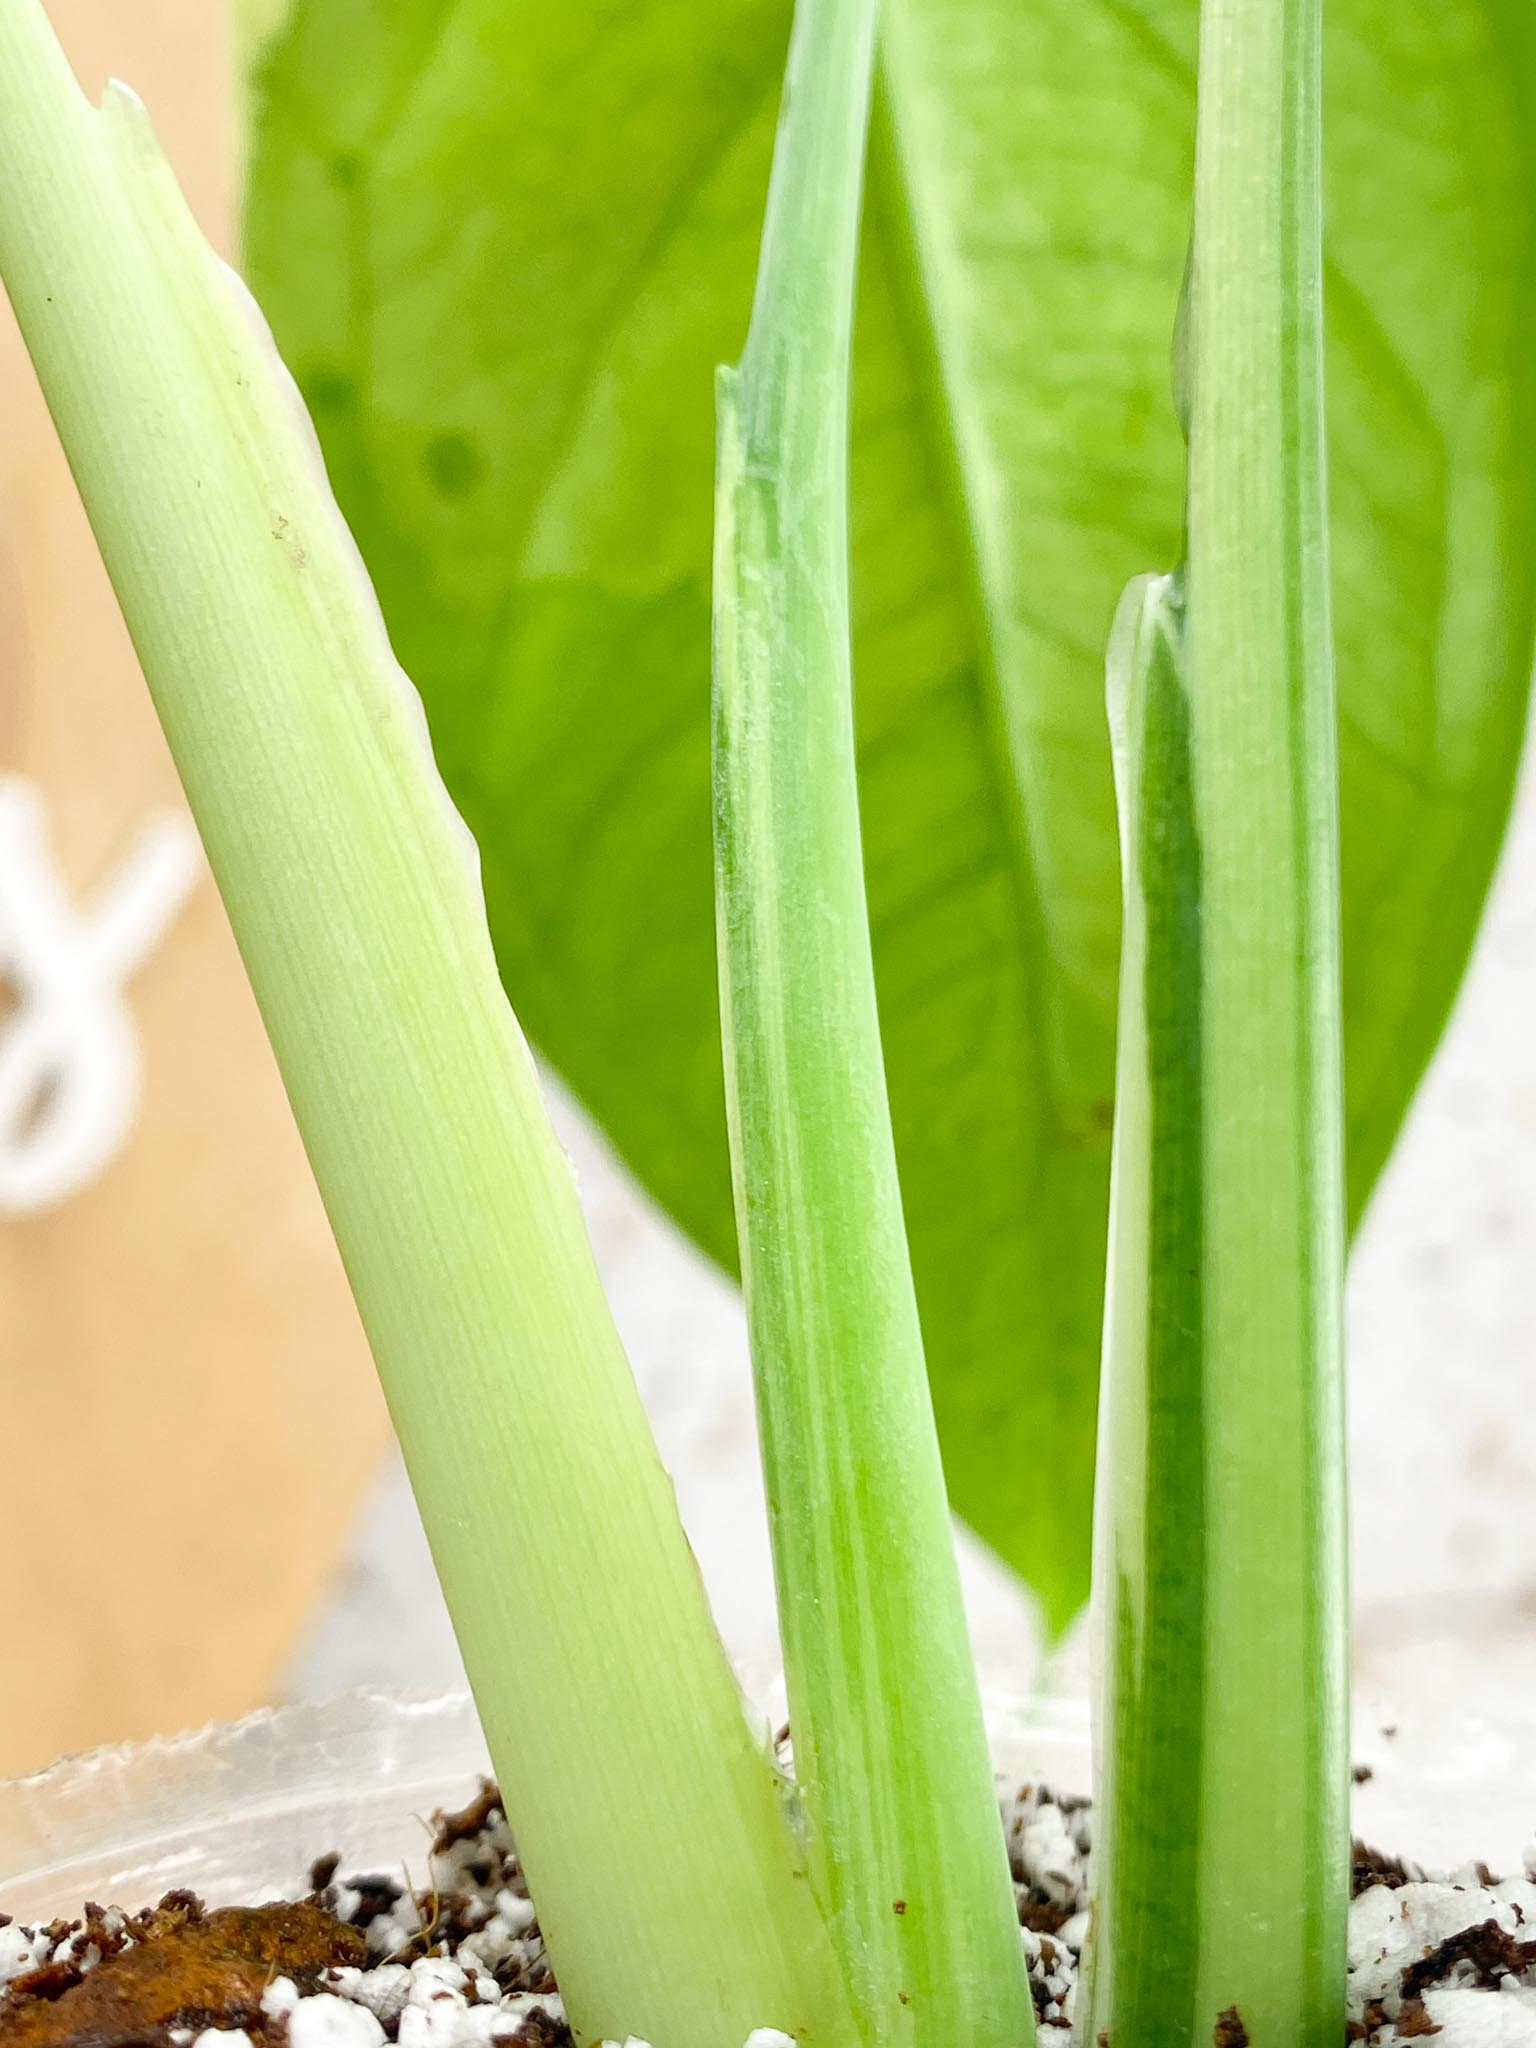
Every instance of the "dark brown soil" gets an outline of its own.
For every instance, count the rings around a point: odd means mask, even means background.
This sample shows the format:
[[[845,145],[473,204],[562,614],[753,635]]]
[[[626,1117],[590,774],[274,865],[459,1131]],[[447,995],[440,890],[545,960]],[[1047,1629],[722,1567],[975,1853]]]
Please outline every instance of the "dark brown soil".
[[[1469,1964],[1474,1974],[1472,1981],[1481,1988],[1498,1989],[1505,1977],[1536,1965],[1536,1940],[1520,1941],[1491,1919],[1447,1937],[1402,1973],[1401,1986],[1405,1998],[1417,1998],[1428,1988],[1449,1978],[1461,1963]]]
[[[286,2048],[287,2021],[265,2013],[261,1995],[278,1976],[291,1979],[303,1996],[321,1987],[324,1971],[341,1965],[364,1967],[377,1962],[397,1937],[390,1924],[405,1887],[389,1876],[350,1876],[338,1886],[339,1855],[319,1857],[310,1870],[311,1897],[297,1903],[207,1911],[191,1892],[174,1892],[128,1921],[88,1903],[79,1921],[58,1921],[46,1930],[55,1958],[0,1991],[0,2048],[174,2048],[172,2029],[244,2028],[258,2048]],[[1397,2035],[1411,2039],[1439,2032],[1422,2002],[1427,1989],[1450,1981],[1496,1990],[1507,1977],[1536,1969],[1536,1928],[1523,1940],[1491,1919],[1449,1936],[1402,1970]],[[433,1816],[434,1854],[462,1848],[454,1867],[477,1886],[529,1896],[515,1852],[506,1853],[497,1788],[488,1781],[462,1810]],[[1038,1936],[1043,1978],[1053,1978],[1060,1955],[1059,1931],[1083,1903],[1052,1870],[1031,1870],[1015,1832],[1009,1833],[1019,1919]],[[419,1927],[389,1961],[454,1954],[485,1919],[469,1892],[413,1891]],[[500,1995],[556,1991],[534,1920],[530,1942],[511,1945],[493,1970]],[[1352,1877],[1354,1897],[1378,1884],[1396,1890],[1423,1876],[1416,1866],[1355,1841]],[[538,2010],[521,2014],[520,2048],[574,2048],[564,2020]],[[1212,2048],[1251,2048],[1240,2010],[1230,2006],[1215,2020]],[[1067,2023],[1038,1973],[1031,1978],[1044,2040],[1058,2038]],[[1349,2042],[1365,2042],[1390,2025],[1385,2008],[1371,2007],[1347,2029]],[[1081,1814],[1087,1801],[1054,1800],[1064,1814]],[[399,2017],[383,2021],[387,2040],[394,2041]]]
[[[1413,1881],[1420,1874],[1401,1859],[1390,1856],[1356,1839],[1353,1844],[1351,1898],[1357,1898],[1365,1891],[1377,1885],[1396,1890]]]

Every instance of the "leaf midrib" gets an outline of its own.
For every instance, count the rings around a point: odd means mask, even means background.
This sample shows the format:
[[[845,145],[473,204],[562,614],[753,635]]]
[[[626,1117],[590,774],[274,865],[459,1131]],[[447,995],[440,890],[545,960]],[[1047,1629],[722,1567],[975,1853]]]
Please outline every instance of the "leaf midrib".
[[[892,303],[912,342],[912,356],[929,403],[922,407],[920,430],[926,433],[947,483],[948,509],[966,574],[966,605],[972,624],[977,705],[1008,861],[1008,875],[1021,929],[1032,935],[1034,959],[1045,957],[1047,922],[1029,830],[1028,780],[1013,729],[1000,651],[999,600],[987,578],[974,450],[981,426],[967,415],[958,387],[963,381],[955,362],[958,343],[948,329],[943,304],[942,261],[925,226],[918,184],[922,174],[902,109],[902,89],[890,57],[891,18],[900,13],[904,0],[888,0],[879,49],[869,176],[869,218],[882,215],[893,275]],[[1052,1061],[1044,976],[1029,971],[1027,959],[1019,978],[1030,1044],[1038,1049],[1050,1119],[1047,1139],[1060,1133],[1063,1123]]]

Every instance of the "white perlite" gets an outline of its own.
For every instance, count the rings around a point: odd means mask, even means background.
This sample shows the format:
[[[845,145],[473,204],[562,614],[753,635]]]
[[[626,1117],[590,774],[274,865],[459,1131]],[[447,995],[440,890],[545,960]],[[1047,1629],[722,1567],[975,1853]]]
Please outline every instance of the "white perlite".
[[[1433,2039],[1437,2048],[1536,2048],[1536,1888],[1529,1869],[1522,1878],[1486,1884],[1484,1871],[1469,1866],[1439,1878],[1428,1873],[1395,1889],[1375,1884],[1352,1902],[1349,1926],[1349,2017],[1362,2024],[1369,2008],[1381,2008],[1388,2023],[1365,2037],[1380,2048],[1399,2048],[1399,2044]],[[1425,1985],[1419,2001],[1436,2031],[1428,2034],[1415,2014],[1406,2032],[1398,2024],[1404,2020],[1403,1973],[1456,1937],[1491,1925],[1516,1946],[1532,1944],[1532,1961],[1517,1956],[1482,1967],[1470,1959],[1450,1962],[1436,1982]]]
[[[544,1970],[542,1939],[502,1814],[476,1807],[468,1832],[431,1856],[429,1888],[414,1898],[401,1880],[361,1876],[329,1884],[321,1895],[332,1911],[363,1928],[369,1958],[363,1966],[325,1969],[305,1993],[284,1976],[266,1986],[255,2043],[247,2030],[175,2029],[173,2048],[487,2048],[522,2041],[529,2048],[569,2048],[562,2005]],[[1439,1876],[1407,1864],[1361,1892],[1349,1911],[1347,2002],[1353,2040],[1372,2048],[1536,2048],[1536,1854],[1534,1847],[1522,1877],[1496,1883],[1477,1865]],[[1087,1803],[1027,1788],[1006,1802],[1005,1819],[1026,1955],[1041,2023],[1041,2047],[1078,2048],[1076,2000],[1081,1951],[1086,1938],[1091,1816]],[[79,1932],[54,1940],[43,1928],[0,1927],[0,1986],[52,1960],[91,1969],[101,1952]],[[788,2034],[764,2027],[751,2032],[743,2048],[795,2048]],[[94,1924],[117,1934],[128,1926],[116,1911]],[[632,2036],[602,2048],[652,2048]],[[419,1954],[428,1940],[446,1952]]]

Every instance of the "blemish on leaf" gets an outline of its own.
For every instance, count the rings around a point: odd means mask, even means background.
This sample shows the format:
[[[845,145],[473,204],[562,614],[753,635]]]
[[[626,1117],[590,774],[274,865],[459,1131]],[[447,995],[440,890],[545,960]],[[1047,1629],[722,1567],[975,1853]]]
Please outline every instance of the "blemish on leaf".
[[[424,458],[426,469],[434,487],[440,496],[451,500],[463,497],[482,480],[485,470],[484,459],[477,445],[467,436],[456,431],[445,431],[434,436],[427,445]]]
[[[295,567],[303,567],[307,560],[307,554],[301,543],[291,535],[289,522],[285,515],[275,513],[271,530],[273,539],[284,545]]]
[[[301,374],[299,381],[311,410],[318,414],[336,414],[351,408],[356,402],[356,382],[350,375],[330,365],[319,365]]]

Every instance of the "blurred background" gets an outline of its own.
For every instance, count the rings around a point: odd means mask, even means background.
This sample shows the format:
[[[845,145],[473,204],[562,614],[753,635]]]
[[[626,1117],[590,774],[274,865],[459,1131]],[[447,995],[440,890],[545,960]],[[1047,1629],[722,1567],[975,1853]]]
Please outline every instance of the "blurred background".
[[[430,1690],[460,1682],[454,1645],[345,1287],[217,900],[207,880],[104,576],[8,315],[0,315],[0,1540],[0,1772],[31,1768],[61,1750],[182,1727],[270,1700],[376,1681]],[[1526,773],[1490,909],[1455,1016],[1356,1245],[1349,1296],[1354,1592],[1360,1686],[1398,1711],[1524,1709],[1536,1688],[1536,1424],[1528,1392],[1536,1333],[1536,778]],[[741,1312],[734,1293],[627,1180],[578,1110],[555,1092],[604,1275],[730,1649],[757,1672],[774,1659],[772,1603]],[[209,0],[55,0],[53,13],[87,86],[99,86],[110,58],[141,90],[206,229],[229,248],[233,175],[224,20]],[[1085,1652],[1077,1634],[1049,1655],[1027,1596],[968,1538],[964,1558],[974,1626],[987,1675],[1017,1683],[1081,1684]],[[67,1013],[52,997],[87,956],[90,998]]]

